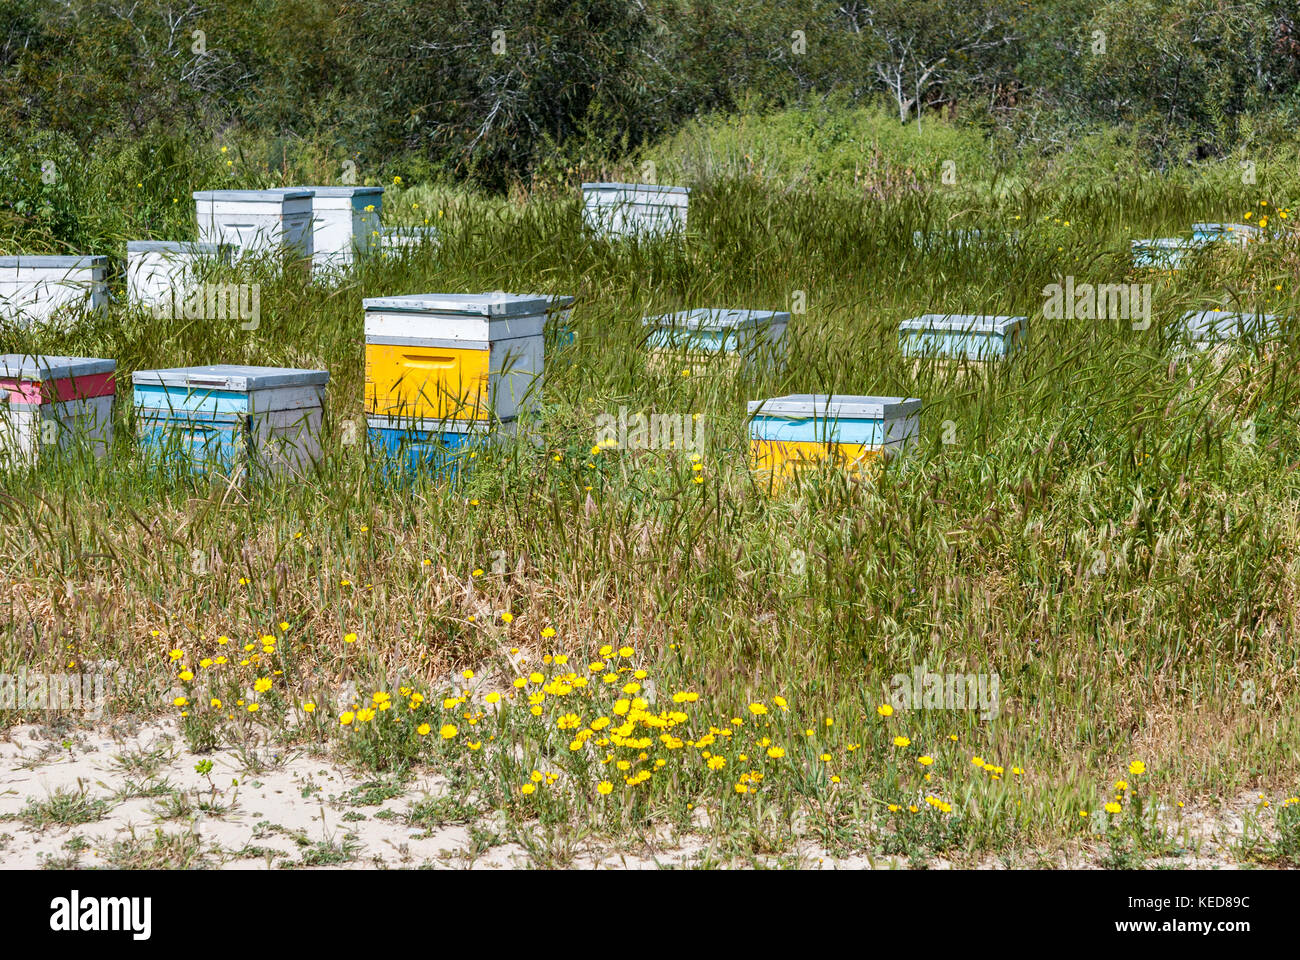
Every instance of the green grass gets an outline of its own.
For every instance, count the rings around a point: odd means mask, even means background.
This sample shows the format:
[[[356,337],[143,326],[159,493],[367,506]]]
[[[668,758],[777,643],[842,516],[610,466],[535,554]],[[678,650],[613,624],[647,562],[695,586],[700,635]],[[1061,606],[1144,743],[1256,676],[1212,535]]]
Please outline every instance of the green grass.
[[[390,197],[389,220],[414,223],[438,203],[441,249],[370,262],[334,288],[263,272],[262,325],[162,320],[119,306],[65,334],[0,333],[0,349],[116,357],[124,384],[132,369],[225,361],[330,369],[324,462],[308,481],[241,488],[161,474],[136,456],[125,390],[112,455],[6,474],[0,494],[0,671],[117,659],[113,710],[173,714],[176,694],[187,694],[198,737],[257,751],[278,737],[335,744],[346,757],[381,771],[432,761],[454,781],[455,807],[492,805],[544,830],[529,840],[552,863],[574,861],[574,831],[612,837],[650,822],[714,834],[742,858],[788,849],[802,827],[838,847],[928,855],[1012,849],[1090,837],[1079,811],[1099,809],[1135,757],[1147,762],[1142,795],[1167,804],[1252,789],[1295,790],[1297,574],[1300,373],[1290,341],[1171,365],[1167,328],[1187,308],[1231,302],[1296,314],[1295,244],[1278,241],[1246,256],[1211,252],[1156,283],[1152,329],[1134,332],[1126,321],[1043,321],[1042,288],[1065,274],[1096,283],[1127,279],[1129,238],[1189,231],[1192,219],[1234,219],[1290,199],[1216,179],[1190,193],[1176,180],[1096,180],[1063,197],[1035,188],[985,201],[903,189],[878,198],[782,189],[752,177],[716,180],[694,192],[685,244],[601,244],[584,235],[573,196],[497,202],[418,187]],[[522,442],[485,455],[465,486],[378,486],[354,431],[364,431],[361,298],[381,294],[497,290],[575,294],[577,345],[549,358],[536,447]],[[631,646],[660,689],[699,692],[698,716],[720,722],[780,693],[790,702],[786,753],[748,800],[694,763],[605,805],[591,788],[612,770],[572,766],[564,737],[526,717],[480,721],[499,736],[472,757],[459,746],[479,728],[464,721],[452,743],[434,745],[451,672],[468,668],[510,691],[510,651],[571,654],[581,671],[603,645]],[[922,397],[920,447],[869,484],[821,475],[780,499],[765,497],[746,469],[745,401],[793,391]],[[718,365],[650,364],[640,342],[640,317],[693,305],[787,308],[801,291],[808,309],[793,319],[786,367],[744,375]],[[1028,314],[1028,346],[1012,363],[965,372],[900,360],[894,331],[905,316],[948,311]],[[673,452],[590,454],[599,414],[620,408],[704,417],[703,484]],[[936,671],[999,675],[1000,715],[922,710],[882,720],[892,677],[924,664]],[[394,723],[359,733],[338,726],[338,690],[352,683],[361,701],[404,684],[427,692],[432,737]],[[988,248],[915,249],[912,232],[972,228],[1000,237]],[[565,785],[526,801],[518,790],[532,768],[562,770]],[[266,633],[279,637],[274,653],[240,649]],[[272,692],[250,697],[251,678],[274,675]],[[304,857],[325,863],[347,855],[346,844]],[[952,804],[951,816],[925,806],[928,793]],[[971,764],[974,754],[1005,770],[999,777]],[[936,757],[929,783],[914,758]],[[225,673],[197,662],[225,653]],[[200,675],[187,685],[175,678],[182,664]],[[1134,862],[1136,840],[1115,861]]]

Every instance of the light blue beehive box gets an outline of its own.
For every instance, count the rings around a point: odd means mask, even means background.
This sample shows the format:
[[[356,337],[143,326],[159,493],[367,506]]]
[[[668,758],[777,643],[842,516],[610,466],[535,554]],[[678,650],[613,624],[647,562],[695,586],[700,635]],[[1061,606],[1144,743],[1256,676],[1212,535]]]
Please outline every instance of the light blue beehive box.
[[[1142,269],[1176,270],[1180,268],[1186,255],[1195,246],[1194,242],[1183,238],[1151,238],[1131,240],[1131,247],[1134,267]]]
[[[997,360],[1014,354],[1020,347],[1027,330],[1027,318],[1023,316],[945,314],[929,314],[904,320],[899,327],[899,346],[903,356],[916,358],[925,357],[962,358],[980,361]]]
[[[1193,228],[1193,242],[1199,245],[1222,241],[1243,245],[1259,241],[1265,238],[1264,231],[1257,226],[1243,223],[1194,223]]]
[[[785,336],[790,317],[788,312],[765,310],[704,308],[684,311],[643,319],[643,327],[648,330],[647,346],[654,350],[680,352],[710,356],[731,355],[747,362],[764,363],[781,363],[786,351]]]
[[[237,365],[207,366],[138,371],[133,374],[133,402],[141,451],[148,459],[186,472],[203,473],[217,472],[243,479],[252,476],[306,475],[321,455],[320,435],[328,371]]]
[[[1198,350],[1204,350],[1226,345],[1233,342],[1254,343],[1277,338],[1280,334],[1279,316],[1266,314],[1217,311],[1187,311],[1180,319],[1176,334],[1177,345]]]

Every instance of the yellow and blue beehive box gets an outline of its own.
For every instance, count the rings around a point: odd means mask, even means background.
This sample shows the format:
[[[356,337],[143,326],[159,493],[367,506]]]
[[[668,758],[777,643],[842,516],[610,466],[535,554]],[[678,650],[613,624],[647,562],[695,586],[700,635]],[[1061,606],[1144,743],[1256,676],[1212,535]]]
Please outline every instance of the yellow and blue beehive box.
[[[253,474],[260,476],[304,475],[321,456],[320,435],[328,371],[237,365],[207,366],[138,371],[132,374],[137,433],[143,455],[150,459],[186,472],[219,473],[244,479]]]
[[[544,359],[544,332],[549,304],[546,296],[497,293],[474,294],[423,294],[365,299],[365,409],[368,417],[507,421],[537,406],[541,393]]]
[[[796,394],[749,403],[750,466],[759,481],[775,491],[806,468],[829,465],[854,475],[876,469],[879,458],[902,453],[917,441],[921,399],[909,398],[842,395]]]

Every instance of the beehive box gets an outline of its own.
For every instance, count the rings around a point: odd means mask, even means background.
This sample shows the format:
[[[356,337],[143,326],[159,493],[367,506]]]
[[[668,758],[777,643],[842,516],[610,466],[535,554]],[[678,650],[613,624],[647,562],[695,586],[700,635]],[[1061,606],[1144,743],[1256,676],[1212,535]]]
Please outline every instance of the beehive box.
[[[925,357],[963,358],[980,361],[996,360],[1013,354],[1021,345],[1027,329],[1027,318],[1023,316],[940,314],[930,314],[904,320],[899,327],[899,347],[905,357]]]
[[[680,354],[693,358],[709,359],[721,356],[732,356],[749,362],[764,363],[780,362],[785,356],[785,334],[790,318],[790,313],[766,310],[728,309],[696,309],[643,319],[643,325],[649,332],[647,346],[654,350]]]
[[[572,307],[575,297],[560,295],[539,295],[548,301],[547,321],[545,327],[546,343],[548,348],[556,349],[571,345],[576,338],[571,326]]]
[[[687,221],[689,187],[618,183],[583,183],[584,221],[591,230],[602,237],[661,237],[685,229]]]
[[[108,301],[107,281],[108,258],[104,256],[60,256],[20,255],[0,257],[0,319],[25,325],[58,323],[66,312],[80,306],[92,309],[102,309]]]
[[[304,475],[320,457],[320,432],[328,371],[237,365],[199,366],[134,372],[134,404],[139,440],[146,457],[196,473],[216,472],[242,478],[250,476]]]
[[[826,464],[853,474],[873,471],[881,457],[902,453],[917,441],[921,400],[913,398],[837,395],[797,394],[749,403],[750,466],[759,481],[775,491],[804,469]]]
[[[486,293],[478,294],[423,294],[365,299],[365,403],[367,415],[408,417],[419,419],[509,420],[537,406],[542,388],[544,361],[544,330],[549,304],[545,296]]]
[[[310,186],[301,188],[310,192],[312,217],[312,254],[313,268],[332,269],[346,269],[359,257],[379,248],[378,235],[382,206],[383,187],[374,186]]]
[[[493,423],[485,420],[441,420],[379,416],[369,416],[366,421],[371,454],[380,476],[385,479],[411,479],[421,476],[430,476],[453,483],[464,476],[485,446],[496,438],[515,435],[516,420]]]
[[[431,226],[394,226],[379,228],[379,245],[382,250],[390,252],[399,252],[410,249],[418,249],[422,247],[437,247],[440,242],[438,230]]]
[[[1265,238],[1264,231],[1257,226],[1243,223],[1194,223],[1193,228],[1193,241],[1197,244],[1225,241],[1244,246],[1249,243],[1257,242]]]
[[[115,361],[109,359],[40,355],[0,354],[0,457],[11,463],[32,463],[44,452],[52,449],[86,451],[98,457],[104,455],[112,441],[113,431],[112,415],[115,392]]]
[[[130,301],[149,306],[175,302],[175,295],[204,280],[212,269],[229,261],[232,248],[228,244],[193,242],[127,241],[127,294]]]
[[[313,213],[312,192],[298,187],[264,190],[227,190],[194,192],[199,240],[206,243],[228,243],[238,248],[241,254],[274,252],[284,249],[304,258],[311,258],[313,251],[312,223]]]
[[[1175,337],[1179,345],[1201,350],[1221,345],[1225,345],[1231,341],[1256,342],[1278,337],[1279,331],[1279,318],[1275,315],[1212,311],[1189,311],[1181,317]]]
[[[1144,269],[1175,270],[1180,268],[1186,255],[1194,246],[1193,242],[1182,238],[1132,239],[1131,244],[1134,268]]]

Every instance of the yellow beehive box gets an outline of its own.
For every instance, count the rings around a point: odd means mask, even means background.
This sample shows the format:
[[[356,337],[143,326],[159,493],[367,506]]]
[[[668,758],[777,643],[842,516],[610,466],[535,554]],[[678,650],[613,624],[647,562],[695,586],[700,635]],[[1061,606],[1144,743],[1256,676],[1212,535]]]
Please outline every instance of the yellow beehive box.
[[[799,394],[749,403],[750,465],[758,481],[774,492],[808,468],[832,467],[853,475],[873,475],[885,456],[901,452],[916,441],[921,400],[913,398]]]
[[[540,395],[544,360],[543,331],[549,302],[545,296],[498,294],[433,294],[366,299],[366,308],[365,404],[367,415],[421,419],[508,420],[536,406]]]

